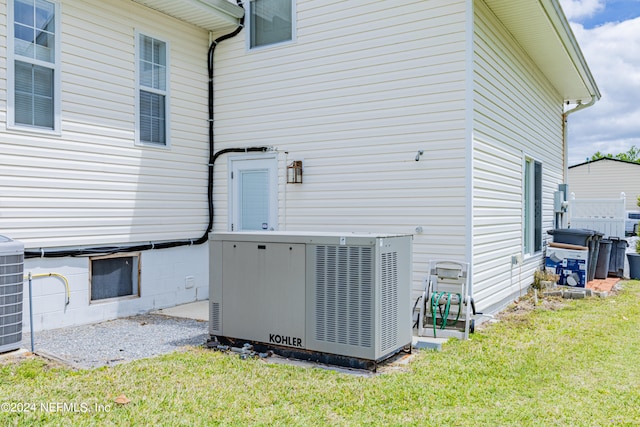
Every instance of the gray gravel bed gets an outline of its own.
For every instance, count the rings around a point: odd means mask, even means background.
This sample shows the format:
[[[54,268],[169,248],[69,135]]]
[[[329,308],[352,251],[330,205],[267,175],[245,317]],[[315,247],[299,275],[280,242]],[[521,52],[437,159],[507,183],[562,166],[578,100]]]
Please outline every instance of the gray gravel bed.
[[[145,314],[101,323],[34,332],[34,347],[35,353],[60,359],[72,366],[83,368],[93,368],[112,365],[173,352],[185,346],[202,346],[208,338],[208,322],[153,314]],[[31,349],[30,333],[23,333],[22,348]]]

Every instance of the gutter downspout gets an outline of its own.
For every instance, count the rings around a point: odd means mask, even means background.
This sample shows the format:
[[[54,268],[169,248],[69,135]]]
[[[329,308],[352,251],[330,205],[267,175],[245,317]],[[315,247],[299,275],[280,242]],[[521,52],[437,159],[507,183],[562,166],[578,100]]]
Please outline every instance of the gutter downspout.
[[[568,177],[568,116],[571,114],[594,105],[599,98],[599,97],[591,93],[591,100],[586,104],[582,104],[582,102],[578,100],[577,106],[572,109],[568,110],[562,114],[562,134],[564,154],[563,169],[563,181],[567,183]]]
[[[215,161],[218,157],[214,150],[214,55],[215,49],[220,42],[234,37],[240,33],[244,27],[244,15],[240,20],[238,25],[235,30],[230,33],[220,36],[211,43],[209,48],[207,65],[208,71],[208,112],[209,134],[209,150],[208,173],[208,186],[207,190],[208,206],[208,213],[209,218],[207,227],[203,235],[197,242],[202,243],[208,241],[208,233],[212,231],[214,218],[213,193],[213,169]],[[237,0],[237,4],[242,7],[242,0]]]

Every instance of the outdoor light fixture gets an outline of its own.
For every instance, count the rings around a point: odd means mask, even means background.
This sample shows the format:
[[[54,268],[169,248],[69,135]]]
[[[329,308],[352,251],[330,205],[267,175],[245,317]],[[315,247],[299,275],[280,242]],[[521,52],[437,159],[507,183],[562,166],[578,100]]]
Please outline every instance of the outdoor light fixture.
[[[419,150],[416,155],[415,160],[416,162],[419,161],[421,157],[424,153],[424,151],[423,150]]]
[[[293,160],[287,167],[287,184],[301,184],[303,181],[303,166],[301,160]]]

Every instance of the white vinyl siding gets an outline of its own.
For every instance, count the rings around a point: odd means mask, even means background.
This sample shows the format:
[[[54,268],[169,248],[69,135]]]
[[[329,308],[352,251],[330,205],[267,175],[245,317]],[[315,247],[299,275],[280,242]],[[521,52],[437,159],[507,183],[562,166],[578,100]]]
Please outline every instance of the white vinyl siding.
[[[7,37],[8,71],[8,127],[16,129],[59,132],[59,107],[60,103],[59,76],[60,52],[59,48],[60,32],[59,7],[57,3],[43,0],[11,0],[7,3],[9,31]]]
[[[3,159],[2,180],[3,205],[0,226],[2,233],[24,242],[28,248],[106,244],[197,238],[205,231],[208,219],[206,190],[208,147],[207,116],[207,69],[208,33],[129,1],[65,0],[61,8],[61,25],[64,30],[62,49],[62,96],[61,129],[63,137],[7,132],[0,137],[0,151]],[[173,71],[170,75],[171,99],[171,150],[152,150],[135,145],[136,53],[135,29],[142,27],[151,34],[170,43]],[[4,95],[4,71],[0,69],[0,98]],[[0,12],[7,2],[0,0]]]
[[[429,259],[436,257],[463,257],[466,249],[465,99],[465,1],[441,0],[406,4],[375,1],[327,2],[297,1],[297,43],[283,45],[278,48],[246,52],[242,33],[220,48],[216,61],[216,142],[218,149],[251,145],[264,145],[276,148],[279,156],[279,229],[314,231],[364,231],[414,234],[414,283],[419,287]],[[227,172],[219,160],[215,170],[215,230],[227,230]],[[303,159],[304,184],[285,184],[286,164]],[[421,161],[415,162],[417,150],[424,150]],[[422,227],[423,232],[416,234],[416,227]]]
[[[542,264],[542,252],[523,259],[524,237],[524,172],[525,156],[530,156],[543,163],[542,190],[542,238],[547,240],[546,231],[553,226],[553,193],[563,181],[562,116],[562,99],[482,1],[475,1],[474,124],[473,234],[474,250],[474,288],[481,310],[505,300],[522,291],[531,283],[532,273]],[[520,260],[517,264],[512,264],[513,256]]]

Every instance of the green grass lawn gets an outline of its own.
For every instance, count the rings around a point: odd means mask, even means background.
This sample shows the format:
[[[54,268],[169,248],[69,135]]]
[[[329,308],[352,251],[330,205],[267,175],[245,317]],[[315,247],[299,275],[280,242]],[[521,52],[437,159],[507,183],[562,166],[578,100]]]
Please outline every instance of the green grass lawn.
[[[640,282],[626,282],[618,295],[604,299],[571,300],[556,310],[540,306],[531,312],[506,314],[502,321],[483,328],[465,342],[453,340],[445,345],[442,352],[422,351],[404,369],[370,377],[363,377],[327,370],[274,364],[258,359],[242,360],[238,357],[199,348],[107,368],[79,371],[53,366],[35,357],[16,363],[0,364],[0,425],[402,425],[475,426],[550,425],[595,426],[640,424]],[[131,400],[125,406],[113,402],[122,393]]]

